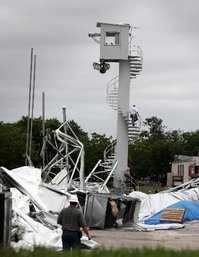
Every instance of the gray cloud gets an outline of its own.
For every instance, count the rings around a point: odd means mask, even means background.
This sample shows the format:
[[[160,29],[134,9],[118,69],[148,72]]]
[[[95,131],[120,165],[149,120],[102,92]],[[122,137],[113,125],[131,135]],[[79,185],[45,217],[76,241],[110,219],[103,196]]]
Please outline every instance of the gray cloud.
[[[198,32],[199,16],[199,1],[175,0],[171,1],[153,0],[127,0],[123,1],[117,0],[104,1],[88,0],[83,1],[47,0],[36,1],[30,0],[2,0],[0,4],[0,29],[1,33],[0,50],[0,120],[7,122],[14,122],[27,114],[30,56],[30,48],[34,47],[34,52],[37,56],[36,88],[35,103],[35,117],[41,116],[41,95],[44,91],[46,95],[46,116],[50,118],[55,117],[62,119],[62,106],[66,105],[68,118],[76,120],[85,131],[102,133],[115,136],[116,126],[116,114],[106,103],[106,85],[118,72],[118,64],[111,64],[111,69],[103,75],[92,69],[92,62],[99,60],[99,46],[87,36],[89,32],[100,32],[96,25],[97,21],[114,23],[126,22],[139,29],[133,29],[134,37],[132,43],[141,46],[144,54],[143,72],[132,82],[130,99],[131,103],[135,103],[138,107],[143,120],[148,117],[155,116],[162,118],[168,129],[175,129],[194,130],[198,129],[198,82],[199,54],[198,50],[199,40]]]

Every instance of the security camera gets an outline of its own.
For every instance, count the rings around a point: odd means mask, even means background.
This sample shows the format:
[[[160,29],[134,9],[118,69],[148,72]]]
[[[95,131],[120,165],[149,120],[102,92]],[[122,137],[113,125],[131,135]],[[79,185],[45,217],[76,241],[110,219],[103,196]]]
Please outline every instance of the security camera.
[[[93,64],[93,68],[97,70],[100,70],[100,64],[95,62]]]
[[[106,63],[104,62],[106,61],[100,61],[100,63],[95,63],[94,61],[93,66],[93,68],[99,71],[103,74],[104,73],[109,69],[110,69],[110,64]]]

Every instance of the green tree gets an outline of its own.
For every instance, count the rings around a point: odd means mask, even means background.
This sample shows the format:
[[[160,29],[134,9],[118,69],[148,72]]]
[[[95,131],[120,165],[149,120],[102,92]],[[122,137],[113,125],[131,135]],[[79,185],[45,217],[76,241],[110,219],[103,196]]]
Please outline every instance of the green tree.
[[[42,165],[42,160],[40,154],[42,148],[43,140],[42,123],[43,125],[42,117],[37,117],[39,118],[34,118],[32,122],[32,132],[31,151],[31,155],[30,157],[35,167],[41,167]],[[54,118],[55,119],[46,119],[45,124],[45,129],[49,129],[52,131],[58,128],[61,124],[58,120]],[[19,128],[25,132],[27,138],[27,127],[28,117],[22,116],[22,118],[14,124],[14,126]],[[50,160],[52,156],[53,149],[50,149],[50,151],[48,151],[48,156],[45,157],[49,160]],[[24,164],[25,162],[25,154],[24,156]],[[29,138],[29,144],[30,142],[30,136]],[[30,122],[31,124],[31,120],[30,118]]]
[[[166,131],[162,119],[153,116],[153,117],[147,119],[143,122],[144,128],[141,132],[139,139],[129,146],[129,166],[136,175],[142,177],[154,175],[158,175],[161,177],[165,177],[166,173],[170,171],[170,164],[173,160],[174,155],[189,155],[191,156],[198,155],[199,145],[199,130],[190,132],[185,132],[180,130]],[[0,165],[10,169],[11,169],[25,165],[25,160],[27,128],[27,117],[23,116],[18,122],[12,123],[8,123],[0,122]],[[103,160],[104,156],[103,155],[105,148],[113,142],[113,138],[102,135],[93,132],[90,137],[74,120],[69,120],[69,126],[78,138],[84,145],[85,151],[85,171],[86,175],[91,171],[99,159]],[[42,126],[42,118],[40,117],[33,120],[31,159],[35,167],[42,167],[42,159],[40,155],[43,143]],[[53,145],[55,144],[54,131],[62,124],[56,119],[47,119],[45,122],[45,128],[49,133],[49,138],[48,138]],[[47,144],[46,162],[50,161],[55,156],[56,152],[51,144]],[[72,135],[72,131],[68,130],[68,133]],[[78,153],[74,152],[74,159],[77,154]]]
[[[180,130],[169,131],[165,131],[165,127],[162,120],[156,117],[147,118],[143,123],[146,128],[141,131],[140,138],[132,144],[129,148],[129,165],[131,169],[139,176],[148,176],[155,175],[164,178],[166,177],[167,172],[170,172],[170,165],[173,160],[174,155],[190,155],[188,156],[198,155],[199,143],[199,130],[192,132],[184,132]]]
[[[96,133],[92,133],[91,136],[89,143],[85,149],[86,154],[85,155],[85,170],[87,175],[93,168],[98,161],[99,160],[101,159],[103,162],[104,156],[103,156],[105,148],[109,145],[110,145],[113,140],[112,137],[106,137],[106,135],[105,134],[101,135]]]
[[[0,151],[0,166],[3,166],[8,169],[12,169],[24,165],[24,157],[26,141],[26,133],[22,129],[17,127],[12,124],[8,123],[4,124],[6,123],[1,122],[0,125],[0,146],[1,144]]]
[[[135,174],[139,177],[152,176],[150,175],[158,176],[162,178],[165,177],[166,173],[168,172],[170,167],[169,164],[172,160],[170,148],[165,136],[165,130],[164,132],[165,127],[162,120],[154,116],[146,119],[142,124],[147,128],[141,131],[140,137],[134,144],[129,146],[129,165],[134,174]]]
[[[163,120],[154,116],[153,117],[145,119],[145,121],[143,123],[144,126],[147,127],[147,130],[143,130],[141,133],[141,138],[147,138],[151,140],[161,140],[165,138],[164,129],[166,128],[163,124]]]
[[[128,160],[130,169],[134,176],[139,177],[144,177],[149,176],[152,165],[151,152],[151,147],[147,140],[142,140],[144,141],[138,141],[134,143],[136,144],[130,145],[129,150],[129,155]]]
[[[194,132],[185,132],[182,134],[184,147],[186,155],[193,156],[198,156],[199,150],[199,130],[198,130]]]

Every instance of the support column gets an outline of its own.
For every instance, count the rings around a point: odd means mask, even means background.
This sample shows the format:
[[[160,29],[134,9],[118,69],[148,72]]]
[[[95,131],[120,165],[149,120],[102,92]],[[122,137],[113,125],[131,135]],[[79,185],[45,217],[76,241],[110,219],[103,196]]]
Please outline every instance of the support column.
[[[129,104],[130,82],[130,69],[129,60],[125,60],[123,61],[119,61],[119,79],[118,100],[118,104],[117,125],[117,137],[116,154],[116,158],[118,161],[117,169],[116,171],[117,173],[114,178],[114,185],[117,191],[121,188],[121,182],[124,178],[124,173],[127,169],[128,165],[128,127],[124,119],[124,116],[127,116],[129,111]]]

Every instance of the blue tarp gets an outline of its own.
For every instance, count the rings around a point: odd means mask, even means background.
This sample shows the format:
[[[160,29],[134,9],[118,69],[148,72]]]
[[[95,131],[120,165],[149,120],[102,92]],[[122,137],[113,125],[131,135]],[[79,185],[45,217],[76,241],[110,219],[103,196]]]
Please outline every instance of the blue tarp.
[[[186,222],[187,221],[195,220],[199,220],[199,203],[197,202],[185,201],[183,200],[169,206],[166,208],[184,208],[185,210],[185,212],[183,216],[182,223]],[[163,212],[163,210],[155,214],[149,218],[144,221],[145,224],[153,225],[162,224],[170,224],[174,222],[168,221],[160,221],[160,218]]]

